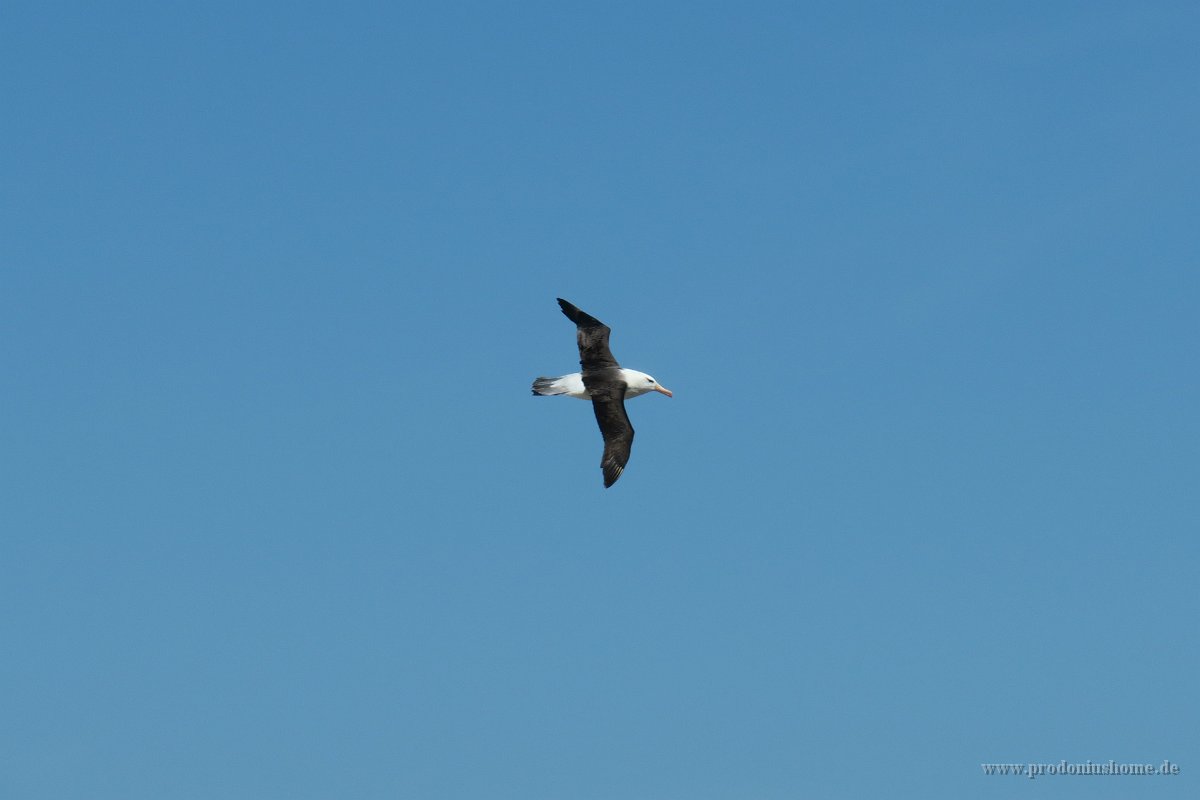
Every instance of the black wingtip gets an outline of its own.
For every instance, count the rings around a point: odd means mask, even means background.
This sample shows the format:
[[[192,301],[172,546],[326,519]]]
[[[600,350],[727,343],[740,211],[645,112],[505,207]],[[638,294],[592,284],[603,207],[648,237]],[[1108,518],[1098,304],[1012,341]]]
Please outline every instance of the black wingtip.
[[[604,486],[606,489],[612,487],[618,480],[623,472],[623,468],[614,464],[603,464]]]
[[[579,309],[571,303],[561,298],[556,298],[557,301],[563,313],[573,322],[578,322],[577,318],[580,313]]]
[[[565,316],[579,327],[584,328],[589,328],[608,327],[597,319],[571,303],[561,298],[557,298],[560,307]]]

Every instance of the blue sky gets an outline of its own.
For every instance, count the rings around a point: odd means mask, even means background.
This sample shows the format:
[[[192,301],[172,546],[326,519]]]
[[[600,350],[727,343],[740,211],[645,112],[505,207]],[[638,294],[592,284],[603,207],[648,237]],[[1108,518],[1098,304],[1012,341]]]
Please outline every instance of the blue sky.
[[[832,4],[171,4],[13,3],[0,24],[2,271],[0,275],[0,626],[0,793],[13,798],[417,798],[1190,797],[1196,795],[1200,434],[1197,371],[1200,16],[1194,3]],[[576,369],[573,330],[553,301],[564,296],[612,326],[614,354],[675,390],[630,401],[638,442],[621,482],[601,488],[599,433],[584,403],[529,397],[530,379]],[[1060,762],[1179,763],[1178,777],[985,777],[981,762]]]

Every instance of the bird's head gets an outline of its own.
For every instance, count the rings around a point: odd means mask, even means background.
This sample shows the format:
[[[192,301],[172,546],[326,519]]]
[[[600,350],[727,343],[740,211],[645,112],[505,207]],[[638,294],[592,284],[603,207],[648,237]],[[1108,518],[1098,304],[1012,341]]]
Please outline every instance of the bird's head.
[[[640,373],[639,378],[640,384],[639,388],[643,391],[656,391],[670,397],[674,396],[671,391],[657,382],[655,378],[645,373]]]

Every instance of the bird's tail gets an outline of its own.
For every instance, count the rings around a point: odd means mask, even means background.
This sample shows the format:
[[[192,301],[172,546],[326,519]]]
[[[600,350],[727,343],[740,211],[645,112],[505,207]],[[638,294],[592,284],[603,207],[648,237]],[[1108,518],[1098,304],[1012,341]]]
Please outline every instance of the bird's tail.
[[[538,396],[552,396],[565,394],[567,390],[560,378],[547,377],[543,376],[535,379],[532,385],[532,394]]]

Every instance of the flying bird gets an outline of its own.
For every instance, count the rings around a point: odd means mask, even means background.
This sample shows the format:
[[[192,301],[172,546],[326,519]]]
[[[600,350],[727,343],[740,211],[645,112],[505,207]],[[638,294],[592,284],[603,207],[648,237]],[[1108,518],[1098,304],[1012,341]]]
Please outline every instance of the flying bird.
[[[596,419],[604,440],[604,448],[601,464],[606,489],[617,481],[630,457],[634,431],[624,406],[624,399],[655,391],[671,397],[673,393],[646,373],[620,367],[609,349],[610,328],[565,300],[557,298],[563,312],[577,327],[577,338],[582,371],[554,378],[541,376],[533,382],[532,391],[535,396],[565,396],[591,400]]]

